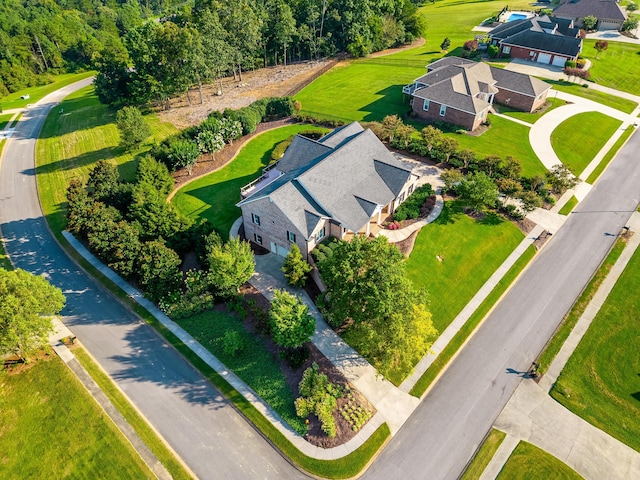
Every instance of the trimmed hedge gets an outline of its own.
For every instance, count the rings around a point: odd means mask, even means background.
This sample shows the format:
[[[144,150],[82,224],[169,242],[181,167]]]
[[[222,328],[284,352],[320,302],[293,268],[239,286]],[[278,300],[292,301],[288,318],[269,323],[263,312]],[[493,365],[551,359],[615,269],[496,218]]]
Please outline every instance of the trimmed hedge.
[[[416,189],[396,211],[393,216],[394,220],[401,221],[408,219],[414,219],[419,217],[421,213],[421,208],[425,202],[434,192],[432,186],[429,184],[425,184]]]

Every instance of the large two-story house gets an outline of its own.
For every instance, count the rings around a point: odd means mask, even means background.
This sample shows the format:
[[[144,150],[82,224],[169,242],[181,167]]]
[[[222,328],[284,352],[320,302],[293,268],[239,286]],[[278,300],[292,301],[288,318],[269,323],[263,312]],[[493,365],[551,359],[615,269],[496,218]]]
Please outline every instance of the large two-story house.
[[[242,200],[236,205],[241,208],[246,239],[282,256],[286,255],[293,243],[297,244],[305,258],[318,243],[329,235],[341,239],[352,234],[369,234],[413,192],[418,176],[396,159],[371,131],[354,122],[336,130],[316,141],[300,135],[296,136],[282,158],[273,166],[265,170],[260,178],[241,189]]]

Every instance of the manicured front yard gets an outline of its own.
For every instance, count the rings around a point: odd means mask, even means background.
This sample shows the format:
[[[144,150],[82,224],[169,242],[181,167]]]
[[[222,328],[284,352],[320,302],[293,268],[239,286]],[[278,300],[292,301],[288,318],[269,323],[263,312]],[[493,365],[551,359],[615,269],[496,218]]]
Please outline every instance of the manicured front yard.
[[[460,149],[470,149],[475,152],[477,157],[481,158],[491,155],[498,155],[504,158],[511,155],[522,163],[522,175],[526,177],[532,177],[536,175],[544,175],[547,170],[535,154],[529,142],[529,127],[491,114],[491,128],[478,137],[464,134],[450,133],[445,134],[460,142]]]
[[[38,141],[36,155],[38,188],[44,212],[53,231],[59,233],[66,225],[66,191],[69,181],[73,178],[81,178],[86,180],[89,172],[98,160],[110,159],[118,165],[121,176],[126,180],[133,180],[137,167],[136,156],[147,151],[153,139],[161,140],[177,131],[171,124],[161,123],[156,115],[151,114],[144,117],[154,133],[145,145],[134,151],[126,151],[118,145],[119,136],[115,121],[115,111],[99,103],[92,85],[78,91],[66,98],[60,106],[65,112],[59,115],[59,108],[53,109],[47,118]]]
[[[457,202],[447,202],[440,217],[434,222],[423,228],[418,235],[414,248],[407,262],[407,271],[416,288],[426,288],[430,301],[429,308],[432,313],[434,325],[439,332],[443,331],[522,240],[524,236],[517,227],[495,215],[489,214],[481,221],[475,220],[464,214]]]
[[[507,434],[496,429],[492,429],[480,448],[467,468],[461,478],[461,480],[478,480],[502,443]]]
[[[557,458],[535,446],[525,441],[521,441],[514,450],[497,477],[497,480],[538,480],[542,479],[567,480],[579,480],[583,478],[576,472]]]
[[[306,432],[305,422],[296,415],[294,407],[295,397],[289,388],[277,362],[266,348],[259,337],[247,331],[240,320],[232,315],[221,312],[210,311],[179,321],[179,325],[189,333],[247,384],[299,433]],[[238,333],[242,339],[243,350],[235,355],[230,355],[224,351],[224,336],[227,331],[233,331]]]
[[[240,188],[259,177],[264,167],[268,164],[271,153],[278,144],[293,135],[302,131],[309,130],[325,131],[323,129],[304,124],[300,124],[278,128],[265,132],[248,142],[233,161],[221,169],[186,185],[178,191],[172,200],[172,204],[183,214],[193,218],[206,218],[226,239],[233,223],[241,214],[241,210],[234,205],[240,201]]]
[[[637,315],[640,310],[640,296],[635,294],[640,287],[640,251],[637,250],[559,377],[551,393],[554,399],[584,419],[640,452],[640,365],[640,324],[637,320]]]
[[[0,374],[0,477],[5,479],[34,478],[156,478],[111,421],[95,402],[76,378],[56,355],[47,361],[42,360],[28,370],[16,375]]]
[[[354,121],[381,121],[385,116],[396,114],[401,116],[410,110],[408,98],[403,98],[402,87],[425,73],[424,67],[396,67],[398,66],[356,62],[348,64],[340,64],[320,77],[294,97],[303,105],[301,112],[320,117],[337,118]]]
[[[559,159],[577,176],[584,170],[623,122],[598,112],[584,112],[576,115],[564,121],[552,132],[551,139],[552,146]]]
[[[585,88],[580,84],[563,81],[555,81],[547,79],[542,79],[545,81],[553,85],[553,90],[557,90],[563,92],[568,93],[594,101],[627,113],[631,113],[636,107],[637,103],[627,99],[616,96],[590,88]],[[553,91],[551,91],[550,96],[554,96]],[[586,84],[589,85],[588,81]]]
[[[583,55],[591,60],[592,64],[590,71],[592,80],[599,84],[619,90],[631,93],[636,95],[640,95],[640,79],[638,75],[640,71],[640,45],[636,44],[619,42],[609,42],[608,49],[600,53],[596,59],[596,51],[594,47],[596,40],[592,39],[584,39]]]
[[[0,103],[5,111],[6,110],[17,108],[22,108],[29,104],[35,103],[48,94],[63,87],[71,84],[88,77],[95,75],[95,72],[85,72],[77,74],[63,74],[55,76],[52,82],[43,86],[30,87],[20,91],[12,93],[0,99]],[[20,97],[29,93],[30,99],[21,99]]]

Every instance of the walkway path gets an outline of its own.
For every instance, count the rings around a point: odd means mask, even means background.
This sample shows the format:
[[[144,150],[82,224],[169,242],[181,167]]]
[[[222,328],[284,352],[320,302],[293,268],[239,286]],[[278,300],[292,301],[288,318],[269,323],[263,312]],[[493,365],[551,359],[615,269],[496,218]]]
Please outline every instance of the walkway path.
[[[640,213],[635,212],[628,223],[634,234],[596,293],[538,385],[530,380],[523,381],[496,421],[495,427],[508,433],[507,437],[483,473],[481,480],[495,479],[514,447],[513,440],[526,440],[560,459],[587,479],[598,480],[602,478],[615,479],[640,478],[640,454],[626,445],[585,421],[552,399],[548,394],[566,364],[575,350],[640,244]]]
[[[413,233],[418,231],[428,224],[436,220],[442,212],[444,205],[444,201],[441,195],[436,195],[436,202],[432,211],[427,217],[405,227],[397,230],[392,230],[384,229],[380,231],[380,235],[384,236],[392,243],[396,243],[404,240],[413,234]]]
[[[71,331],[58,319],[53,319],[54,331],[49,337],[49,342],[55,352],[80,381],[89,393],[109,417],[137,452],[145,463],[158,479],[163,480],[173,478],[170,474],[135,431],[98,385],[75,357],[73,353],[62,343],[62,339],[72,337]]]
[[[408,418],[419,403],[419,399],[401,391],[388,381],[380,377],[375,369],[363,358],[343,341],[326,323],[310,297],[301,289],[291,287],[287,284],[281,269],[285,258],[272,254],[256,255],[256,272],[249,282],[271,301],[275,289],[283,289],[300,296],[309,309],[310,314],[315,318],[315,330],[312,340],[315,345],[354,386],[367,398],[390,427],[391,433],[395,434]]]

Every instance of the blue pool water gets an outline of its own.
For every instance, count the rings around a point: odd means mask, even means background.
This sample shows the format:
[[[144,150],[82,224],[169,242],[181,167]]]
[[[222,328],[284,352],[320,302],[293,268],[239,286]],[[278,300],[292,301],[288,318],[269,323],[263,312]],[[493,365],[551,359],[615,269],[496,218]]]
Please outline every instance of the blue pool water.
[[[527,15],[518,13],[511,13],[507,20],[507,22],[510,22],[518,20],[526,19],[527,17]]]

